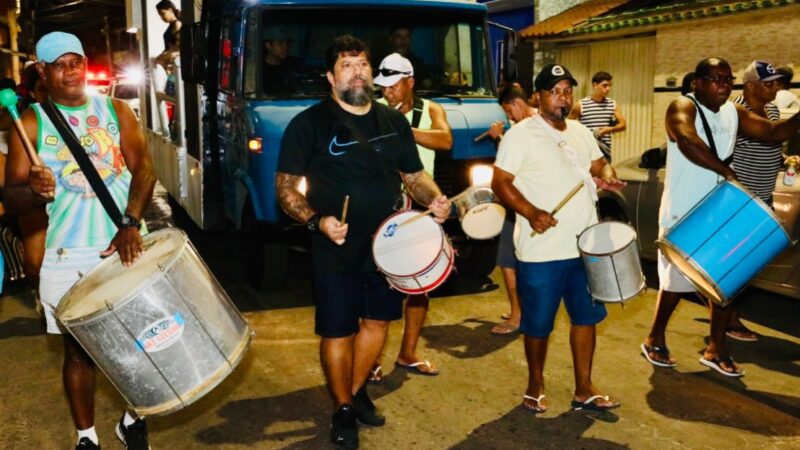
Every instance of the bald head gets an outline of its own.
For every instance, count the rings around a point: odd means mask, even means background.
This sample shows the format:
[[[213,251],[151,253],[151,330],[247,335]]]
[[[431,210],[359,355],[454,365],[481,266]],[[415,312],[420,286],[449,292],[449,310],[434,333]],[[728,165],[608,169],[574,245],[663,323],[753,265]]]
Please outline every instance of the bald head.
[[[725,67],[730,69],[730,64],[725,60],[721,58],[714,57],[710,57],[703,60],[698,63],[695,70],[695,77],[698,78],[710,76],[713,68],[721,67]]]

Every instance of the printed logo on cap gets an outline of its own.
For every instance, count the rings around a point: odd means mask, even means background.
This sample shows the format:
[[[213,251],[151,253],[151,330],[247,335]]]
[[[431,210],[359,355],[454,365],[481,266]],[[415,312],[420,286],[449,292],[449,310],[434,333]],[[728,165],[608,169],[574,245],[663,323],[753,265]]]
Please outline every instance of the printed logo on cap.
[[[555,65],[552,69],[551,71],[552,75],[557,76],[561,76],[565,74],[564,70],[561,66],[557,65]]]
[[[773,65],[772,64],[768,64],[766,67],[766,71],[771,74],[777,73]]]

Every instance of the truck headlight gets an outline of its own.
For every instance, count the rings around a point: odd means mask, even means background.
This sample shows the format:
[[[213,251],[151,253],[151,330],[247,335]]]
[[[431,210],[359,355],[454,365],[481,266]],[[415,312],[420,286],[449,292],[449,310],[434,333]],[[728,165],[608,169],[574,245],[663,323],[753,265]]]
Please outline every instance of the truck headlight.
[[[476,164],[471,166],[469,172],[470,184],[474,186],[475,185],[487,185],[491,184],[493,173],[493,166],[485,164]]]

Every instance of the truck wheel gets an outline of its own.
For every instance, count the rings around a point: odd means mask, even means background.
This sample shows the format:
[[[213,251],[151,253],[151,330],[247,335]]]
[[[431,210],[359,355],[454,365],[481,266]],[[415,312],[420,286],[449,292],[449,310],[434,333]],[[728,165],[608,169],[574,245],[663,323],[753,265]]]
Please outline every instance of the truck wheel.
[[[243,214],[241,234],[243,238],[241,251],[242,263],[245,280],[252,288],[259,291],[274,290],[284,287],[288,276],[289,252],[289,246],[283,243],[267,242],[266,237],[272,235],[263,224],[256,221],[249,205]]]

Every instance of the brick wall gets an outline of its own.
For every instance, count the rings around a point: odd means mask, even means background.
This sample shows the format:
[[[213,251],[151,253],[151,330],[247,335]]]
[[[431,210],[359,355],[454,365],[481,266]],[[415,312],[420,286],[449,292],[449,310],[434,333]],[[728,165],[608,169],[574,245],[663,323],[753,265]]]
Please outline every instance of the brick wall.
[[[697,62],[707,57],[714,56],[722,57],[730,63],[739,84],[744,69],[754,59],[766,60],[777,66],[791,66],[795,72],[794,82],[800,81],[800,48],[797,44],[800,33],[800,4],[715,19],[690,21],[683,24],[659,28],[656,35],[656,65],[654,77],[654,87],[665,87],[667,77],[675,77],[679,83],[685,73],[693,70]],[[666,139],[664,127],[664,117],[668,105],[679,92],[654,93],[652,140],[653,147],[659,145]],[[742,91],[735,91],[730,98],[739,95]],[[800,88],[793,91],[800,94]]]
[[[535,10],[535,22],[538,23],[547,19],[548,18],[558,14],[574,6],[585,2],[587,0],[536,0],[534,4]]]

